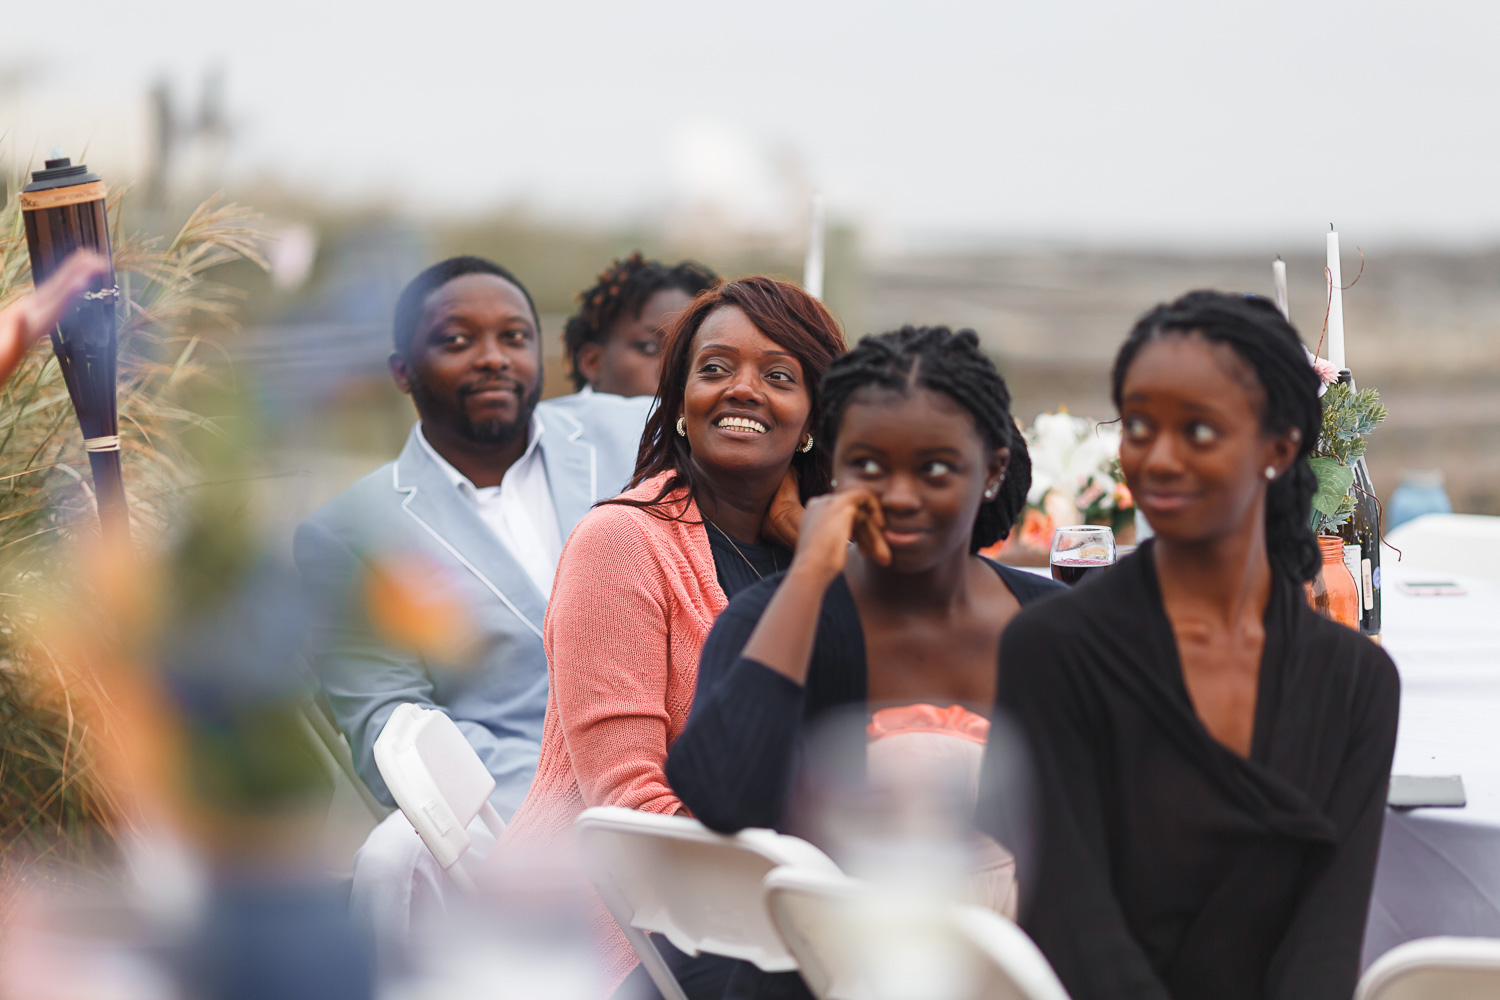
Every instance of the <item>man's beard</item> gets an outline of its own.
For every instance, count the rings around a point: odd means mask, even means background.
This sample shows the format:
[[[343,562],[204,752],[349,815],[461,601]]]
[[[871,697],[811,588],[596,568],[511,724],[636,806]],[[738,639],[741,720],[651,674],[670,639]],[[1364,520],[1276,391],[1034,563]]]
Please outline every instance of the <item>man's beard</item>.
[[[540,400],[541,388],[540,381],[521,399],[516,417],[512,420],[495,419],[476,422],[470,419],[463,404],[465,394],[460,392],[456,408],[432,393],[424,383],[414,379],[410,387],[412,397],[418,411],[425,419],[436,418],[448,429],[475,444],[490,446],[508,444],[518,436],[527,434],[535,408]]]

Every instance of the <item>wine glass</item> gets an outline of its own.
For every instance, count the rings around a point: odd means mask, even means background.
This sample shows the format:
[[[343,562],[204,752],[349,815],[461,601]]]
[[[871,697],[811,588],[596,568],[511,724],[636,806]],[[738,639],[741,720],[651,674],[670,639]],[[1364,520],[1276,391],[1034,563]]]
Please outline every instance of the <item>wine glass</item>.
[[[1050,557],[1051,574],[1053,578],[1070,586],[1075,585],[1089,573],[1113,565],[1116,560],[1116,545],[1112,530],[1108,526],[1086,525],[1075,525],[1056,528],[1053,538]]]

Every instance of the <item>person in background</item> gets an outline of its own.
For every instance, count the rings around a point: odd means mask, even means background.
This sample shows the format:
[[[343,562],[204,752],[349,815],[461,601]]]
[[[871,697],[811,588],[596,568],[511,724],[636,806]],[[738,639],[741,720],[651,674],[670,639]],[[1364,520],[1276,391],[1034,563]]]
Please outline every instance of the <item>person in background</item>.
[[[838,325],[822,304],[792,284],[753,276],[701,293],[667,335],[658,406],[647,424],[633,478],[626,493],[599,506],[581,521],[563,552],[544,630],[552,683],[537,775],[501,846],[557,846],[571,843],[573,821],[587,806],[612,805],[667,815],[683,811],[663,772],[669,747],[681,732],[691,708],[702,642],[732,595],[789,565],[803,501],[828,489],[828,454],[815,446],[814,427],[822,376],[845,345]],[[692,960],[663,946],[691,997],[719,996],[730,964],[725,960]],[[617,984],[637,961],[616,928],[605,958]]]
[[[639,252],[615,261],[597,277],[596,284],[579,294],[580,310],[565,323],[564,344],[574,384],[582,397],[594,392],[633,396],[655,396],[661,364],[661,342],[666,330],[699,293],[718,284],[720,280],[712,271],[690,260],[670,266],[645,258]]]
[[[32,292],[15,300],[0,311],[0,388],[5,385],[20,365],[28,350],[55,327],[74,298],[85,290],[92,280],[108,273],[109,263],[100,255],[91,251],[77,251],[68,257],[53,275]]]
[[[1121,470],[1156,535],[1111,569],[1017,617],[1002,638],[998,703],[1023,725],[1032,746],[1044,811],[1038,878],[1023,903],[1022,921],[1075,1000],[1143,998],[1183,1000],[1346,999],[1353,993],[1382,826],[1397,723],[1400,682],[1389,656],[1357,632],[1317,615],[1308,605],[1303,584],[1319,573],[1320,557],[1308,519],[1317,481],[1307,459],[1320,430],[1319,383],[1296,332],[1268,300],[1197,291],[1142,317],[1117,355],[1111,391],[1122,422]]]
[[[855,705],[870,718],[871,778],[892,764],[881,751],[901,747],[942,761],[944,785],[974,790],[994,692],[1001,632],[1021,607],[1064,588],[1049,579],[994,563],[976,552],[1006,536],[1022,508],[1031,481],[1025,441],[1010,414],[1008,388],[971,331],[910,327],[863,340],[824,377],[821,433],[833,449],[834,493],[809,501],[790,568],[738,594],[718,619],[703,651],[692,715],[668,758],[667,777],[683,804],[708,827],[727,834],[749,827],[782,828],[802,749],[813,730],[840,708]],[[797,974],[768,975],[745,963],[735,974],[730,997],[809,996]],[[990,844],[978,887],[989,904],[1013,912],[1014,866],[1009,855]],[[922,733],[915,745],[901,734]]]
[[[398,388],[411,396],[419,417],[398,457],[361,480],[306,519],[294,533],[294,558],[319,617],[310,654],[312,666],[350,743],[358,773],[380,801],[395,805],[374,761],[373,747],[392,712],[404,702],[442,711],[454,719],[497,783],[490,802],[508,818],[524,798],[537,764],[548,685],[542,628],[561,545],[592,504],[615,494],[626,482],[650,401],[605,395],[565,409],[539,401],[542,390],[540,331],[535,307],[523,285],[506,269],[478,257],[456,257],[431,266],[413,279],[397,300],[390,370]],[[375,920],[407,914],[412,879],[424,878],[426,850],[397,812],[371,836],[355,869],[356,905],[365,889],[398,893],[395,903],[370,901]],[[426,599],[448,594],[470,633],[464,649],[416,649],[393,642],[390,632],[403,616],[369,609],[384,581]]]

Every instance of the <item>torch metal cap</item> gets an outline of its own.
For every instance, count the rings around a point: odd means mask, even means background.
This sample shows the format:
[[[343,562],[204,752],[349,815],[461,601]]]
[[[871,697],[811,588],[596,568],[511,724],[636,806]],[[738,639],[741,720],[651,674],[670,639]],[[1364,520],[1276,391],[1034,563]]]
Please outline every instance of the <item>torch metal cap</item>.
[[[100,178],[87,170],[84,164],[73,165],[67,156],[46,159],[44,169],[33,172],[33,181],[22,190],[27,193],[98,182]]]

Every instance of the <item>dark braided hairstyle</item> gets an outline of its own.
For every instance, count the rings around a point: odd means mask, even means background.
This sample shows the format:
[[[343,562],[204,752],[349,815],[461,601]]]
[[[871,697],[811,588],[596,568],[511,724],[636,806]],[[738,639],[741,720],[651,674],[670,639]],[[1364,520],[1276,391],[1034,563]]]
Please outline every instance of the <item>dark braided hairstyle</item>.
[[[694,297],[703,290],[717,286],[721,280],[714,272],[700,264],[686,260],[670,267],[657,261],[645,259],[638,250],[626,258],[614,260],[611,265],[598,275],[595,284],[579,294],[580,307],[578,313],[567,320],[563,336],[575,388],[582,389],[587,383],[579,369],[578,354],[586,343],[605,344],[616,321],[625,318],[637,320],[650,297],[663,289],[676,289]]]
[[[1318,481],[1307,460],[1318,439],[1323,418],[1317,392],[1321,381],[1310,364],[1298,333],[1271,301],[1258,296],[1231,295],[1212,291],[1194,291],[1169,304],[1159,305],[1139,320],[1118,353],[1112,373],[1111,390],[1118,411],[1125,376],[1143,345],[1167,335],[1198,335],[1211,344],[1226,344],[1245,364],[1263,392],[1261,430],[1272,436],[1299,431],[1298,453],[1290,468],[1267,486],[1265,523],[1268,557],[1273,568],[1299,582],[1310,580],[1319,572],[1321,558],[1310,523],[1311,503]]]
[[[993,362],[981,351],[977,334],[969,328],[954,332],[944,326],[918,328],[908,325],[897,331],[863,337],[854,349],[834,362],[823,379],[822,440],[832,447],[848,405],[857,393],[873,385],[907,395],[914,386],[946,395],[969,412],[988,449],[1009,448],[1009,462],[997,497],[980,505],[969,546],[973,553],[1006,537],[1024,507],[1031,480],[1031,465],[1025,440],[1011,414],[1009,389]]]

